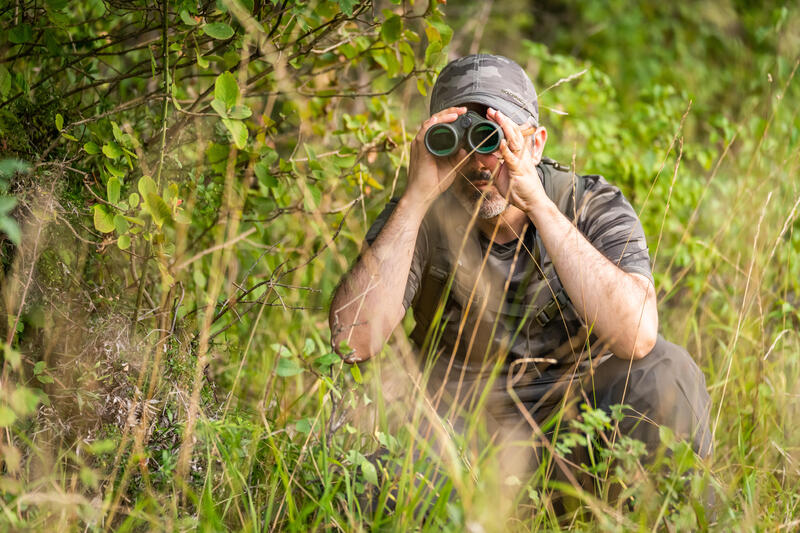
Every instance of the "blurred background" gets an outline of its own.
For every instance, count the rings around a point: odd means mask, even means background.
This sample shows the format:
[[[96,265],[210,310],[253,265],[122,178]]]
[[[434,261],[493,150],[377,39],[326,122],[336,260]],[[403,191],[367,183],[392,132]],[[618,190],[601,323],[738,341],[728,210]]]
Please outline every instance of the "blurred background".
[[[15,0],[0,6],[0,236],[3,358],[0,394],[0,523],[7,529],[86,529],[397,530],[680,529],[794,529],[800,524],[798,399],[800,294],[798,202],[800,10],[790,2],[525,1],[471,2],[235,0],[146,2],[135,0]],[[524,66],[539,90],[541,121],[550,130],[546,155],[585,174],[601,174],[621,189],[640,215],[648,239],[659,300],[662,334],[687,348],[704,371],[713,403],[714,458],[701,462],[664,434],[668,454],[650,470],[638,464],[636,443],[622,442],[583,467],[599,480],[622,483],[623,500],[555,484],[546,470],[528,478],[497,478],[492,448],[477,450],[448,434],[448,452],[417,464],[413,426],[392,423],[396,411],[424,412],[424,396],[399,392],[410,380],[385,378],[410,354],[404,331],[397,331],[375,363],[346,367],[331,350],[326,311],[333,289],[359,252],[365,231],[388,199],[404,191],[409,144],[427,113],[428,93],[439,69],[454,57],[477,52],[504,54]],[[585,440],[599,439],[609,421],[590,417],[572,431]],[[557,490],[575,498],[568,523],[560,522],[551,503]],[[432,475],[432,462],[447,471],[449,482]],[[385,460],[368,460],[377,448],[391,451]],[[377,509],[364,504],[369,493],[380,494]],[[514,494],[500,506],[498,489]],[[561,440],[562,452],[581,440]],[[713,513],[701,504],[713,493]]]

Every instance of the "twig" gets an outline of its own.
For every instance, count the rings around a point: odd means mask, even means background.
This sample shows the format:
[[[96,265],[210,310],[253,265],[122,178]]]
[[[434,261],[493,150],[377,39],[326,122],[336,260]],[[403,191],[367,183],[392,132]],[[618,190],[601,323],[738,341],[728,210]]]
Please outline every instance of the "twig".
[[[175,271],[181,270],[190,264],[206,255],[207,255],[221,249],[226,248],[245,238],[256,231],[257,227],[253,227],[242,233],[236,237],[230,240],[211,247],[196,254],[176,267],[175,266]]]

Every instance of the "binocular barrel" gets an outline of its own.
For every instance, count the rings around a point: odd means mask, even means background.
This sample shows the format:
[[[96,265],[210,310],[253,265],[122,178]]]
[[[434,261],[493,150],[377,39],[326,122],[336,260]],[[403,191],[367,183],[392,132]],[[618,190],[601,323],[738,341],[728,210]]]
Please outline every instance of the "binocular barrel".
[[[498,149],[504,136],[502,129],[498,124],[482,117],[476,113],[471,111],[461,116],[455,122],[437,124],[428,129],[424,137],[425,146],[432,155],[439,157],[445,157],[457,152],[465,139],[469,150],[488,155]]]

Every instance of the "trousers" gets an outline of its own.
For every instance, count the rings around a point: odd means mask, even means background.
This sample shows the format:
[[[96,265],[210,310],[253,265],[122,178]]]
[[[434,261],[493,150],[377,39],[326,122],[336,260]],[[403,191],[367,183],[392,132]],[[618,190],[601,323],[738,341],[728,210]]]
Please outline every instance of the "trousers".
[[[553,437],[553,430],[548,428],[548,421],[558,413],[563,422],[580,413],[578,406],[583,403],[611,414],[612,406],[623,404],[622,417],[618,425],[619,433],[643,442],[650,457],[661,447],[660,427],[665,426],[671,429],[677,438],[691,442],[693,450],[702,457],[708,457],[712,451],[712,439],[709,422],[711,404],[703,373],[685,349],[659,336],[653,349],[646,357],[636,360],[624,360],[613,356],[606,359],[592,370],[570,380],[568,385],[555,383],[545,398],[528,397],[522,404],[531,416],[526,418],[521,412],[505,411],[502,417],[487,416],[491,442],[513,442],[517,445],[509,447],[510,453],[500,461],[503,472],[500,476],[513,475],[519,476],[535,468],[542,458],[542,447],[531,444],[531,428],[528,420],[532,418],[540,427],[545,428],[545,437]],[[577,449],[568,460],[573,463],[583,462],[585,449]],[[387,450],[380,450],[369,459],[377,459],[385,454]],[[449,421],[458,432],[459,422]],[[443,480],[443,474],[438,473],[434,477]]]
[[[581,382],[582,389],[594,407],[609,411],[612,405],[623,404],[627,406],[619,427],[620,433],[644,442],[651,452],[660,445],[659,426],[667,426],[680,438],[691,440],[694,451],[703,458],[711,454],[712,444],[709,422],[711,404],[702,372],[685,349],[659,336],[656,345],[646,357],[638,360],[628,361],[612,357],[600,364],[592,375],[586,376]]]

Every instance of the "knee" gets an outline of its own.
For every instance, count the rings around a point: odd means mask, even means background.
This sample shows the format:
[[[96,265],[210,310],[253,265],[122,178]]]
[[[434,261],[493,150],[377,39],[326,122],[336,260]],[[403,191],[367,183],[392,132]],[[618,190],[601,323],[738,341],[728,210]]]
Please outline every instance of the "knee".
[[[709,415],[710,409],[710,400],[702,372],[686,350],[659,337],[656,347],[643,361],[654,358],[640,370],[632,370],[628,404],[635,410],[647,416],[652,422],[669,427],[681,438],[693,440],[695,450],[702,455],[708,455],[710,448]]]

